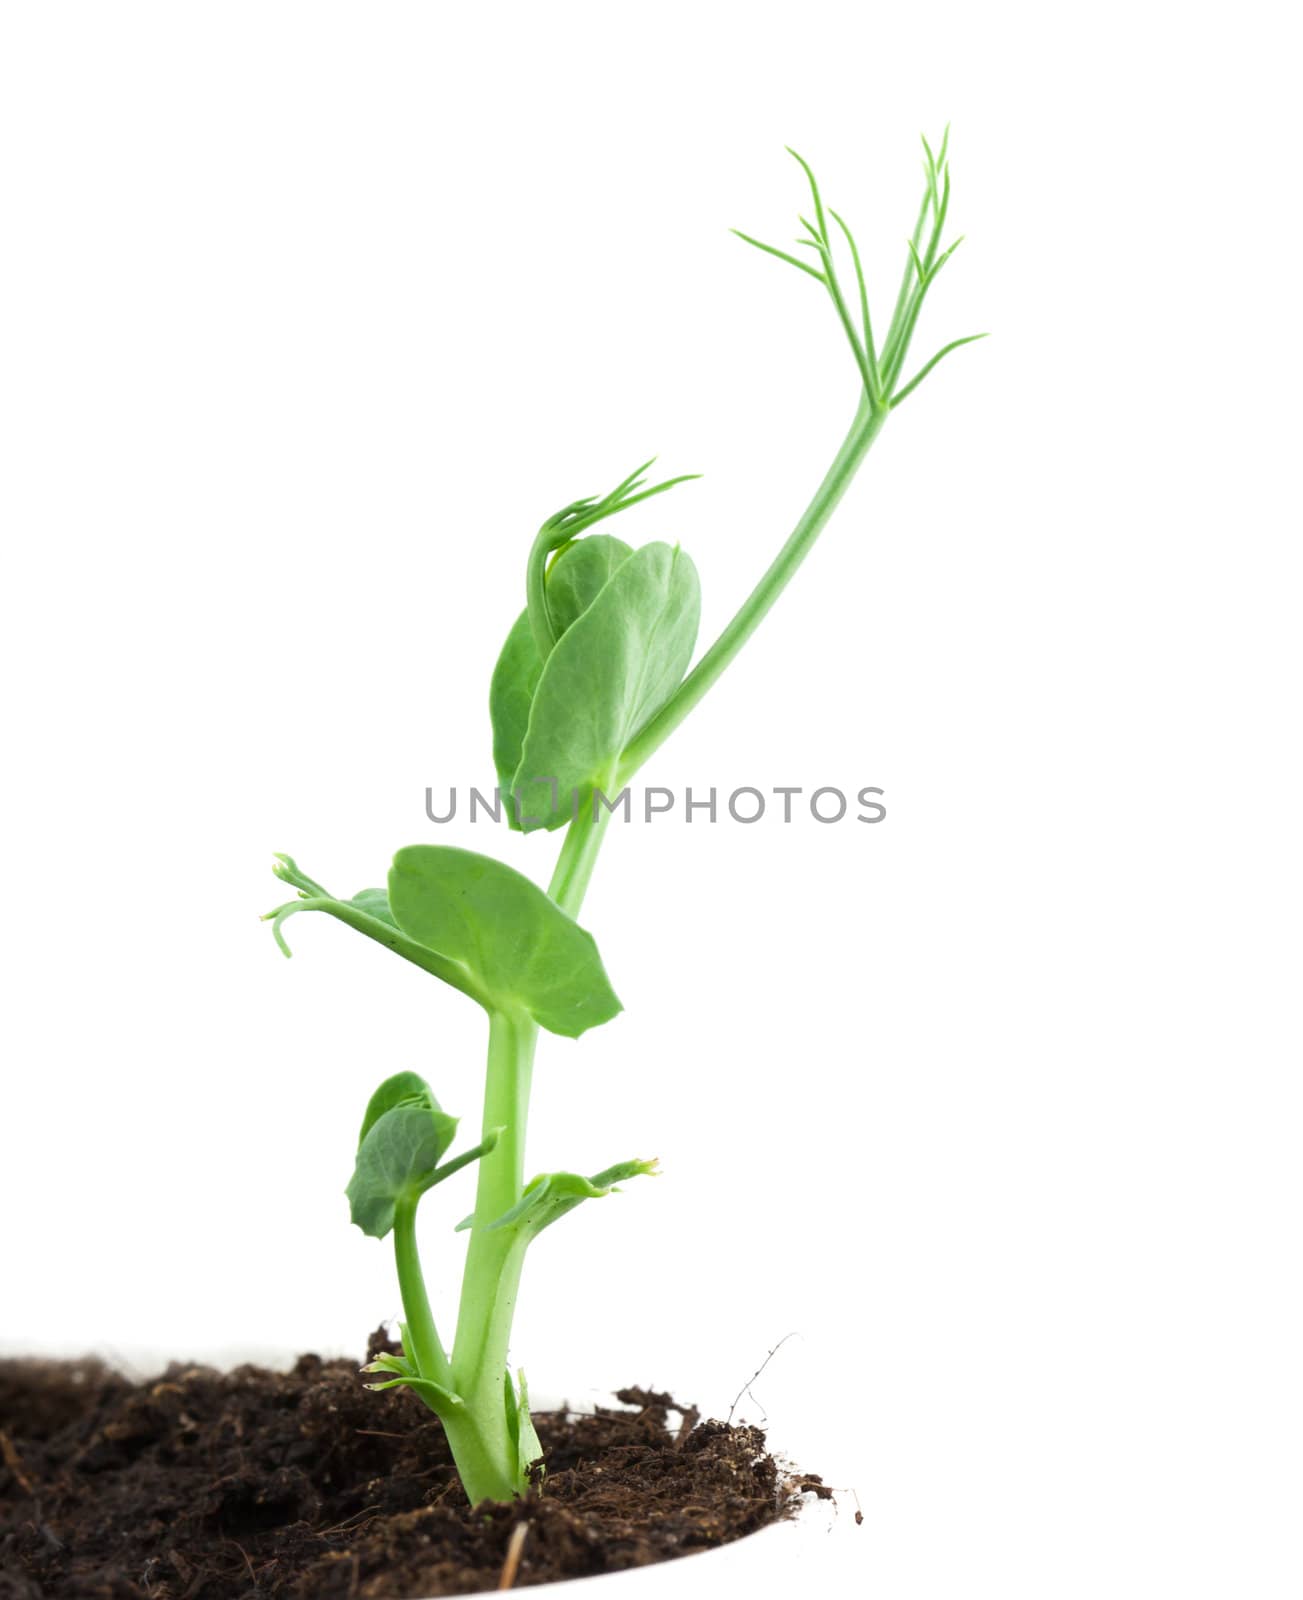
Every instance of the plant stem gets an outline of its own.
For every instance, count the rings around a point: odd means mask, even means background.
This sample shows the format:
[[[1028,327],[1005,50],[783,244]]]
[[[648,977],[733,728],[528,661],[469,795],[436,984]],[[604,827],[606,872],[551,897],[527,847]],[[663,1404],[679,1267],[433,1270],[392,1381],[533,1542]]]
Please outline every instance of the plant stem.
[[[462,1480],[472,1503],[485,1498],[507,1499],[523,1489],[504,1397],[510,1334],[527,1242],[510,1229],[493,1231],[487,1227],[519,1201],[523,1188],[524,1144],[537,1026],[528,1016],[490,1012],[490,1033],[483,1121],[484,1136],[501,1127],[497,1146],[480,1161],[474,1225],[466,1257],[455,1344],[448,1383],[463,1399],[465,1405],[442,1419]],[[590,801],[568,827],[550,889],[553,898],[572,916],[579,910],[610,814],[600,809],[595,818]],[[419,1336],[408,1312],[414,1343],[419,1348]]]
[[[510,1262],[511,1231],[490,1232],[487,1226],[515,1206],[523,1190],[524,1146],[537,1026],[527,1015],[490,1012],[490,1031],[483,1119],[483,1136],[500,1127],[497,1145],[479,1163],[474,1227],[467,1255],[452,1366],[456,1390],[468,1399],[491,1377],[500,1391],[515,1285],[500,1281]],[[591,805],[582,809],[567,831],[549,892],[572,915],[577,912],[595,863],[609,814],[602,809],[595,818]],[[480,1371],[497,1363],[497,1373]],[[495,1353],[498,1346],[503,1350],[500,1363]],[[502,1305],[504,1289],[509,1303]]]
[[[598,807],[595,816],[592,793],[586,795],[577,814],[567,829],[548,890],[552,899],[571,916],[577,915],[593,871],[611,812],[604,807]]]
[[[472,1506],[484,1501],[509,1502],[524,1491],[525,1484],[517,1466],[516,1447],[508,1429],[503,1386],[501,1382],[498,1387],[496,1411],[487,1406],[473,1411],[468,1407],[460,1407],[439,1415],[462,1485]]]
[[[506,1498],[523,1488],[506,1408],[505,1383],[510,1333],[526,1246],[513,1229],[491,1230],[488,1226],[518,1202],[523,1188],[524,1140],[537,1024],[523,1015],[491,1011],[483,1129],[503,1128],[496,1148],[480,1161],[474,1226],[467,1254],[451,1370],[454,1389],[466,1403],[443,1420],[463,1483],[473,1502],[484,1497]],[[889,413],[865,394],[838,454],[798,524],[750,596],[671,699],[624,752],[613,787],[620,788],[692,710],[743,647],[803,561],[846,490]],[[590,794],[567,830],[549,888],[552,899],[570,915],[577,915],[592,874],[610,813],[593,807]]]
[[[405,1319],[412,1347],[406,1353],[422,1376],[431,1378],[445,1387],[451,1388],[451,1368],[436,1329],[421,1267],[416,1238],[415,1221],[418,1200],[400,1201],[395,1210],[394,1235],[396,1262]]]
[[[887,407],[875,407],[865,393],[842,446],[811,501],[781,550],[736,614],[659,713],[637,735],[622,755],[617,783],[624,785],[634,774],[696,706],[744,646],[799,567],[842,498],[888,415]]]
[[[520,1197],[523,1186],[524,1141],[537,1025],[524,1015],[491,1011],[483,1124],[484,1136],[501,1127],[497,1144],[479,1164],[474,1225],[467,1254],[452,1365],[457,1392],[468,1398],[480,1386],[498,1278],[511,1242],[510,1230],[490,1231],[488,1226],[509,1210]]]
[[[465,1405],[442,1419],[465,1488],[473,1503],[482,1498],[509,1499],[523,1488],[505,1405],[504,1382],[508,1344],[523,1252],[512,1229],[492,1230],[488,1226],[517,1203],[523,1188],[524,1145],[533,1057],[538,1026],[522,1014],[491,1011],[483,1126],[484,1137],[501,1128],[496,1146],[479,1162],[475,1218],[466,1257],[451,1370],[452,1386]]]

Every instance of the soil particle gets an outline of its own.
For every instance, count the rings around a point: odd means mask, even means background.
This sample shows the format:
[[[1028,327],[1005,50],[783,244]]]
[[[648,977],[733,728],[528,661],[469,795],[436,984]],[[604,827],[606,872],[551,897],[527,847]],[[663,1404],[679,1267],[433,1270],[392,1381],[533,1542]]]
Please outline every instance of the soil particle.
[[[136,1383],[95,1363],[0,1362],[0,1600],[393,1600],[463,1594],[622,1570],[724,1544],[789,1514],[801,1491],[822,1490],[818,1478],[783,1476],[757,1428],[704,1421],[666,1395],[632,1387],[615,1396],[626,1408],[535,1416],[546,1460],[546,1482],[516,1503],[469,1507],[454,1475],[441,1425],[410,1392],[368,1392],[354,1364],[307,1355],[287,1374],[246,1366],[227,1373],[175,1364],[159,1379]],[[369,1349],[390,1348],[379,1331]]]

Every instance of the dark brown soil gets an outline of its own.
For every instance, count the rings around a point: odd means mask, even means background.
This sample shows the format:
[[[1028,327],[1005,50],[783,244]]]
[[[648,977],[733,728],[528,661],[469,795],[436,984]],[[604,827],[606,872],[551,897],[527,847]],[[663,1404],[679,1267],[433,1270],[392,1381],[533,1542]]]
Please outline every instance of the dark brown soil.
[[[515,1555],[514,1586],[608,1572],[672,1558],[732,1541],[786,1515],[802,1488],[822,1488],[817,1479],[784,1477],[756,1428],[703,1421],[664,1395],[631,1388],[615,1396],[632,1410],[541,1414],[535,1419],[546,1453],[546,1484],[518,1503],[470,1508],[454,1476],[441,1425],[410,1392],[368,1392],[353,1363],[303,1356],[289,1374],[245,1366],[229,1373],[174,1365],[162,1378],[138,1384],[95,1363],[0,1362],[0,1600],[342,1600],[457,1595],[498,1588]]]

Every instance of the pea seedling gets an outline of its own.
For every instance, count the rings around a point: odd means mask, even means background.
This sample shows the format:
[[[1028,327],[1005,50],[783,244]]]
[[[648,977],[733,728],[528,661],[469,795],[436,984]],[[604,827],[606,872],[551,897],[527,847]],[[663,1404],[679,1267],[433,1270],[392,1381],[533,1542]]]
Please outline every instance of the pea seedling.
[[[736,656],[803,561],[887,419],[947,354],[981,334],[950,342],[903,383],[904,366],[924,298],[957,245],[940,246],[951,192],[945,139],[936,156],[924,140],[926,185],[890,324],[880,345],[875,341],[860,254],[848,225],[823,203],[813,172],[798,155],[810,189],[813,220],[802,217],[804,259],[740,233],[742,239],[813,277],[829,294],[855,359],[861,392],[851,428],[803,517],[737,613],[690,672],[700,612],[697,572],[682,549],[657,541],[635,548],[593,527],[684,481],[678,477],[649,487],[642,468],[603,497],[575,501],[544,522],[527,557],[524,609],[509,633],[493,675],[490,697],[495,767],[512,826],[525,833],[566,830],[547,893],[506,864],[462,849],[420,843],[397,852],[385,887],[338,899],[281,855],[274,870],[299,896],[268,914],[285,955],[284,924],[296,912],[324,911],[480,1004],[488,1016],[488,1058],[480,1143],[446,1161],[458,1128],[421,1077],[406,1071],[385,1079],[366,1106],[348,1195],[353,1222],[371,1237],[393,1237],[402,1303],[401,1354],[383,1355],[368,1368],[377,1388],[408,1386],[440,1417],[470,1502],[519,1495],[542,1451],[530,1419],[526,1380],[508,1368],[508,1345],[523,1263],[532,1240],[568,1212],[655,1168],[651,1161],[627,1160],[590,1176],[551,1170],[524,1182],[524,1150],[533,1058],[539,1029],[573,1039],[621,1010],[592,936],[576,920],[611,812],[594,797],[616,795],[686,717]],[[460,1299],[451,1354],[438,1333],[417,1250],[416,1215],[422,1195],[474,1162],[478,1176]],[[829,218],[854,269],[855,303],[842,288]]]

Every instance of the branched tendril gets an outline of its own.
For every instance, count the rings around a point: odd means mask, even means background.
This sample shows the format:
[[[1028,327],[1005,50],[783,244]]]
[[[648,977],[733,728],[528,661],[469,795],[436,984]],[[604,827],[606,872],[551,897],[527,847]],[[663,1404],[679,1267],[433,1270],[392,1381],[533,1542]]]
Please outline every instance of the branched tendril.
[[[948,127],[936,154],[923,138],[925,190],[912,237],[907,241],[909,253],[890,324],[880,351],[875,345],[866,282],[858,247],[850,228],[837,211],[825,206],[811,167],[795,150],[788,150],[804,171],[811,191],[814,220],[799,218],[808,236],[796,240],[798,246],[816,252],[819,267],[735,229],[737,237],[814,278],[826,287],[852,350],[866,394],[874,411],[887,411],[906,398],[947,354],[963,345],[987,336],[976,333],[945,344],[908,383],[900,384],[901,374],[924,299],[943,266],[962,241],[962,237],[942,250],[941,241],[950,202],[950,174],[947,156],[949,132]],[[849,251],[858,291],[858,323],[853,316],[839,278],[827,218],[834,220]]]
[[[570,541],[596,523],[679,484],[699,478],[701,474],[684,474],[647,488],[645,475],[655,461],[654,457],[644,463],[606,495],[601,497],[589,497],[570,503],[548,519],[543,528],[549,536],[560,535],[558,544]]]

